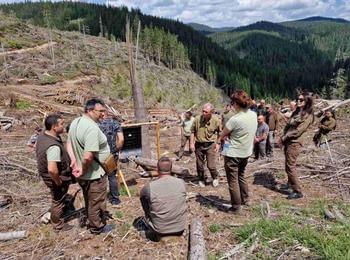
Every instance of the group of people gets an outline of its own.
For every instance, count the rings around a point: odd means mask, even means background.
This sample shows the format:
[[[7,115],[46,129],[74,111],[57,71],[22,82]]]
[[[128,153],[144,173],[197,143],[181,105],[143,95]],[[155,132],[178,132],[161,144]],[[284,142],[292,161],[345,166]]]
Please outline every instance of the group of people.
[[[60,136],[65,130],[65,122],[61,115],[53,114],[45,118],[45,130],[38,134],[35,148],[38,162],[38,170],[45,183],[51,191],[52,200],[51,221],[55,230],[68,230],[73,227],[64,222],[63,216],[65,205],[64,201],[70,184],[77,181],[82,189],[85,202],[85,218],[82,222],[94,234],[108,232],[114,227],[106,224],[107,177],[109,179],[110,203],[117,206],[120,202],[115,172],[107,174],[104,163],[111,154],[118,162],[118,154],[123,145],[123,133],[120,123],[109,115],[103,101],[99,99],[91,99],[86,102],[83,115],[73,120],[68,129],[68,139],[65,147]],[[231,103],[227,105],[221,120],[214,112],[214,106],[208,103],[203,106],[201,114],[194,117],[190,111],[186,111],[182,126],[182,136],[181,145],[177,160],[183,156],[185,145],[189,141],[189,149],[195,153],[199,187],[206,187],[205,164],[212,176],[212,186],[217,187],[219,183],[216,159],[218,152],[224,157],[224,166],[227,178],[232,207],[230,212],[238,215],[243,205],[249,205],[249,190],[245,175],[246,167],[255,147],[261,157],[273,155],[274,138],[279,126],[274,106],[261,103],[256,110],[252,109],[252,100],[246,92],[239,90],[232,94]],[[186,190],[184,181],[172,176],[172,161],[167,157],[161,157],[157,165],[159,177],[143,187],[140,193],[140,202],[145,214],[142,220],[146,230],[157,237],[172,235],[181,235],[186,227]],[[291,113],[282,135],[276,142],[283,144],[285,157],[285,168],[288,178],[287,182],[278,188],[290,191],[287,199],[297,199],[303,197],[301,186],[296,171],[296,162],[302,146],[302,137],[314,120],[312,95],[306,92],[298,95],[295,108]],[[324,121],[328,128],[320,126],[320,137],[328,133],[333,126],[333,121],[326,114]]]
[[[66,146],[62,143],[61,135],[66,128],[64,119],[61,115],[55,114],[48,115],[45,119],[45,130],[38,135],[35,145],[37,159],[38,171],[51,192],[52,201],[51,214],[51,222],[55,230],[68,230],[73,227],[64,222],[63,214],[65,209],[65,200],[70,183],[78,182],[82,189],[85,202],[86,217],[81,222],[82,225],[86,225],[90,229],[91,233],[98,234],[102,232],[107,232],[112,226],[106,226],[107,175],[102,163],[111,153],[118,161],[118,154],[123,144],[123,135],[120,123],[108,114],[104,102],[99,99],[91,99],[86,102],[83,115],[77,118],[69,125],[68,138]],[[116,177],[116,171],[108,175],[110,195],[109,201],[113,205],[118,205],[120,202]]]

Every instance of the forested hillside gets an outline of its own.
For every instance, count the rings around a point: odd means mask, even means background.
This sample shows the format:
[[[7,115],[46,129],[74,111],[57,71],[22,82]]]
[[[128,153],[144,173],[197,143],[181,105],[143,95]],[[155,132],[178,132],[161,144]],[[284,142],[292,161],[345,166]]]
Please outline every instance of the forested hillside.
[[[255,23],[247,26],[237,28],[229,32],[219,33],[209,35],[213,40],[229,51],[233,51],[243,60],[248,61],[261,67],[261,70],[277,73],[277,79],[274,84],[284,86],[288,89],[296,85],[316,91],[329,97],[344,97],[345,90],[350,79],[347,75],[347,60],[350,56],[350,23],[345,20],[319,17],[312,17],[312,18],[278,24],[264,21]],[[314,86],[317,81],[318,86]]]
[[[171,67],[175,64],[181,67],[190,65],[193,70],[212,84],[224,89],[227,94],[238,88],[242,88],[248,91],[253,96],[275,96],[294,95],[296,87],[305,86],[312,90],[316,90],[324,85],[324,78],[314,77],[306,80],[302,75],[297,74],[292,81],[286,79],[285,74],[281,74],[278,69],[265,68],[255,61],[239,58],[234,50],[225,49],[190,27],[178,21],[164,19],[142,14],[139,10],[133,10],[129,12],[127,8],[120,8],[110,7],[93,4],[66,2],[53,3],[45,2],[27,3],[0,5],[0,9],[6,12],[13,12],[20,18],[36,25],[56,28],[62,30],[77,30],[87,34],[104,36],[111,40],[124,40],[126,16],[130,18],[135,36],[138,21],[141,22],[143,35],[141,45],[152,59],[157,62],[161,61]],[[170,40],[171,44],[164,45],[161,35],[168,34],[177,35]],[[176,57],[172,57],[168,51],[173,52],[172,43],[178,46]],[[324,74],[324,67],[320,71],[315,67],[317,75]],[[145,44],[145,39],[152,39],[151,44]],[[305,68],[304,72],[309,72],[310,68]],[[152,31],[152,37],[146,34]],[[189,61],[188,63],[185,56],[186,53]],[[178,42],[174,43],[177,37]]]

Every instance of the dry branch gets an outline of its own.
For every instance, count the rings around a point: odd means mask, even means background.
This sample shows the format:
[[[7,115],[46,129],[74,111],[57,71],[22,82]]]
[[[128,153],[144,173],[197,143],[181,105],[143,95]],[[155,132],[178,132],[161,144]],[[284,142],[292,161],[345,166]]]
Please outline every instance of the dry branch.
[[[206,260],[207,258],[207,254],[205,246],[205,241],[203,233],[203,229],[202,222],[200,218],[196,218],[192,220],[190,227],[190,234],[189,239],[190,237],[189,245],[190,251],[189,249],[189,254],[188,259],[191,260]]]
[[[15,239],[19,239],[26,238],[27,236],[27,231],[12,231],[14,232],[10,232],[0,233],[0,241],[3,241]]]

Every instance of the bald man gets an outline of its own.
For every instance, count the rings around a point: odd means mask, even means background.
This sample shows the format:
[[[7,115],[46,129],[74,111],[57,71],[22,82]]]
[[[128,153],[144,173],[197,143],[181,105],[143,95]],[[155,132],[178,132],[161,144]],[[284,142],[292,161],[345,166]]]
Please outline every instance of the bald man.
[[[218,141],[221,127],[221,123],[219,118],[213,114],[214,112],[214,105],[208,103],[203,106],[202,110],[202,114],[197,116],[192,124],[190,142],[190,147],[192,151],[195,151],[196,159],[196,165],[199,182],[199,187],[205,187],[205,180],[204,169],[205,159],[207,162],[207,166],[213,180],[212,184],[215,188],[219,184],[218,177],[218,173],[216,167],[216,155],[220,148],[221,143]]]
[[[254,141],[255,159],[264,159],[266,155],[266,142],[268,135],[269,131],[269,127],[266,123],[265,121],[265,117],[263,115],[259,115],[258,118],[258,127],[256,133],[256,135]]]
[[[140,199],[145,215],[145,221],[149,234],[146,233],[146,237],[150,237],[154,240],[159,241],[160,238],[164,236],[172,236],[181,235],[186,227],[186,214],[187,210],[186,199],[186,192],[184,180],[171,176],[172,161],[167,157],[163,157],[159,159],[157,166],[159,177],[158,179],[147,184],[143,187],[140,193]]]

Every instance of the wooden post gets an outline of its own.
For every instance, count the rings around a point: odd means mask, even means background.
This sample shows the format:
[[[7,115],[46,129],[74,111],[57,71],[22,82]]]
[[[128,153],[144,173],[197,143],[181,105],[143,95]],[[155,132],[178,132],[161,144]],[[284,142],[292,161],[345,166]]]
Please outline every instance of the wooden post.
[[[205,239],[204,241],[202,222],[200,218],[198,217],[194,219],[193,219],[190,225],[189,248],[190,248],[188,258],[190,260],[206,260],[207,258],[207,254],[205,246]]]
[[[161,153],[160,146],[160,126],[159,121],[156,125],[156,135],[157,141],[156,139],[157,149],[157,158],[159,161]]]
[[[131,195],[128,187],[123,174],[121,170],[119,168],[118,170],[118,177],[121,179],[124,186],[128,195],[128,197],[131,197]]]

